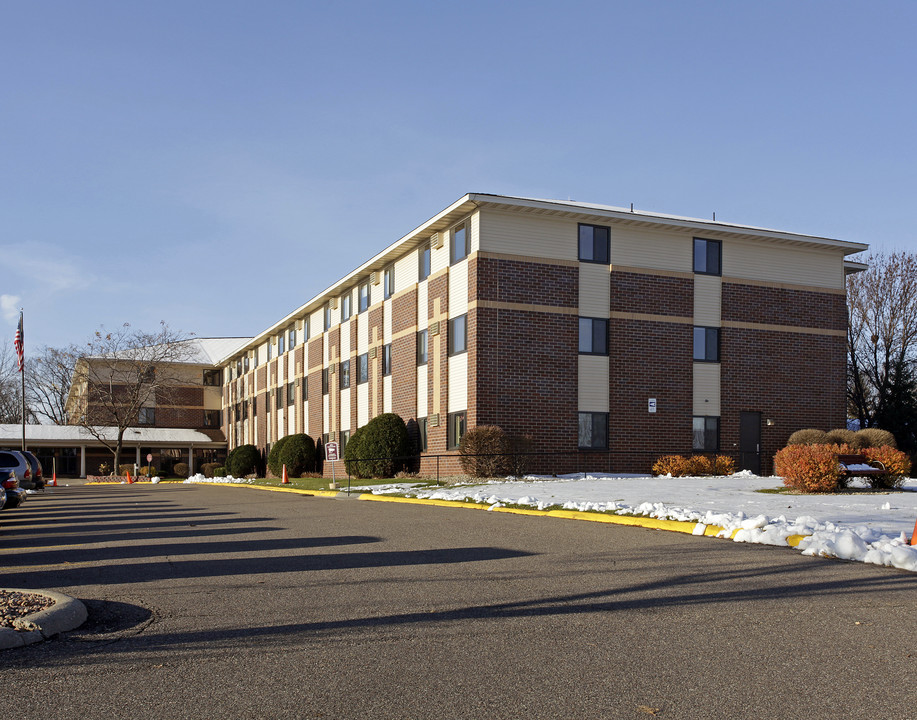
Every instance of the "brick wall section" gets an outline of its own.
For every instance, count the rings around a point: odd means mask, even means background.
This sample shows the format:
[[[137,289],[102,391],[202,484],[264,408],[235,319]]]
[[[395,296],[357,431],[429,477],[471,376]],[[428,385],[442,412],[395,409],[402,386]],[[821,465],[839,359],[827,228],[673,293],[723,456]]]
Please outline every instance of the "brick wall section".
[[[322,372],[323,349],[324,335],[319,335],[309,341],[307,354],[309,373],[308,377],[309,389],[309,416],[308,423],[310,436],[317,442],[322,437],[323,417]]]
[[[406,421],[415,417],[417,405],[416,400],[417,372],[416,359],[417,354],[416,335],[412,330],[416,328],[417,310],[417,293],[415,289],[395,297],[391,300],[393,342],[392,343],[392,411]],[[405,333],[403,337],[397,337],[401,333]]]
[[[846,331],[847,327],[846,296],[842,294],[757,286],[724,282],[722,286],[722,321],[749,322]]]
[[[428,407],[431,415],[437,411],[434,402],[434,373],[438,374],[439,382],[439,425],[435,427],[428,427],[428,452],[437,453],[445,452],[447,447],[448,403],[448,323],[446,319],[448,312],[448,272],[428,279],[428,317],[433,318],[436,298],[440,300],[440,331],[438,335],[428,332]],[[439,347],[439,365],[436,364],[435,351]]]
[[[692,317],[694,313],[693,279],[617,271],[613,269],[610,275],[610,308],[612,312],[625,312]]]
[[[773,456],[785,443],[791,433],[797,429],[813,427],[827,430],[845,426],[846,415],[845,408],[846,338],[794,333],[724,328],[721,332],[721,450],[728,452],[738,451],[740,411],[762,412],[761,451],[762,471],[767,474],[773,471]],[[771,428],[766,425],[767,418],[776,422]]]
[[[615,471],[647,471],[658,453],[690,451],[692,438],[693,378],[693,362],[692,355],[693,327],[688,324],[611,319],[609,332],[610,360],[609,449],[614,452]],[[657,398],[656,413],[648,413],[648,398]]]
[[[578,268],[574,266],[565,266],[487,258],[469,260],[469,288],[477,288],[477,299],[481,300],[538,305],[569,307],[578,307]]]

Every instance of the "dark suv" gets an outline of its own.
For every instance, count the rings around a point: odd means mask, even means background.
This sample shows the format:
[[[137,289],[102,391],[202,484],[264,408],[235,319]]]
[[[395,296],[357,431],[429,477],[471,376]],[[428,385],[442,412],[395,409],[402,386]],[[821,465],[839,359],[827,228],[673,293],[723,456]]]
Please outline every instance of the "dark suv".
[[[30,461],[25,456],[22,452],[13,450],[0,450],[0,470],[6,470],[11,471],[13,475],[17,480],[20,488],[24,489],[32,489],[34,486],[32,478],[33,473]]]
[[[43,490],[45,486],[41,464],[36,455],[30,451],[17,451],[26,458],[31,469],[31,480],[36,490]]]

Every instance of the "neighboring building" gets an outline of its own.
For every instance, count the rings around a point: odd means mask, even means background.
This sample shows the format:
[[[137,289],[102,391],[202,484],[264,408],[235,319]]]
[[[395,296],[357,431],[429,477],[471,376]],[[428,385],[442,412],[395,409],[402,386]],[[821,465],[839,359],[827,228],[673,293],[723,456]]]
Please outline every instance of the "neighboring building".
[[[794,429],[845,426],[845,274],[864,268],[844,257],[867,249],[866,245],[792,233],[580,203],[470,193],[224,358],[223,426],[230,448],[249,442],[265,450],[280,437],[297,432],[342,442],[380,412],[396,412],[415,429],[426,456],[453,451],[467,428],[494,423],[509,433],[531,435],[537,449],[562,454],[537,463],[543,470],[647,470],[659,453],[719,450],[733,455],[746,467],[770,471],[770,459]]]

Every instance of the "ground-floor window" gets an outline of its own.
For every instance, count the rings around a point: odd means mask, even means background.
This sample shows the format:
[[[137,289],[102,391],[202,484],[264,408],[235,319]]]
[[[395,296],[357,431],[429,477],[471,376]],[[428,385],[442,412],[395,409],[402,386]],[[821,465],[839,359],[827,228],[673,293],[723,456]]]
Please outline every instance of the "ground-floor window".
[[[608,449],[608,413],[580,412],[578,416],[578,448],[583,449]]]
[[[717,451],[719,448],[719,417],[709,416],[696,416],[692,418],[693,424],[693,438],[692,449],[698,451]]]
[[[461,412],[451,413],[448,416],[447,439],[447,445],[448,449],[454,449],[458,448],[460,442],[466,430],[466,410]]]

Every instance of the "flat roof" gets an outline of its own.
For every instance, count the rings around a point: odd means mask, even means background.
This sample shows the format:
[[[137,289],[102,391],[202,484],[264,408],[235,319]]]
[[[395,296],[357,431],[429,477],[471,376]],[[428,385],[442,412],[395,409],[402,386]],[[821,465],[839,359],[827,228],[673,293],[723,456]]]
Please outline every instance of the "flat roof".
[[[123,444],[133,446],[140,444],[147,446],[225,446],[227,442],[213,439],[203,432],[191,429],[133,427],[126,430],[123,437]],[[26,445],[101,445],[101,442],[82,426],[72,425],[26,425]],[[22,424],[0,424],[0,446],[15,449],[21,448],[22,439]],[[117,437],[117,427],[102,427],[102,434],[108,442],[115,442]]]

